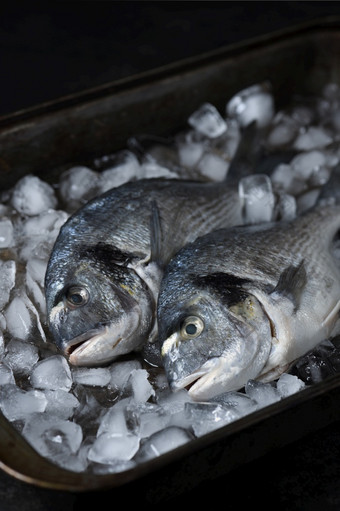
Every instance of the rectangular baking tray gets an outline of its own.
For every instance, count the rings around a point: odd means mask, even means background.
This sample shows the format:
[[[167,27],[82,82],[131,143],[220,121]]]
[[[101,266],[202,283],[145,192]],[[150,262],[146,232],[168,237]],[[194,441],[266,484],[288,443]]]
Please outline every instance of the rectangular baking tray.
[[[227,47],[74,95],[69,96],[0,118],[0,188],[7,189],[29,172],[54,183],[62,171],[76,164],[86,164],[101,156],[125,148],[128,138],[140,134],[168,136],[186,127],[188,116],[203,103],[208,101],[223,111],[227,100],[235,93],[251,85],[267,81],[271,83],[277,109],[289,104],[293,95],[309,96],[320,92],[325,84],[332,82],[340,83],[340,18],[329,17]],[[54,465],[35,452],[0,412],[0,468],[14,477],[39,487],[76,492],[93,490],[116,489],[122,492],[141,491],[153,503],[195,487],[204,481],[217,478],[269,452],[299,439],[340,419],[340,373],[323,381],[161,456],[124,472],[104,475],[71,472]]]

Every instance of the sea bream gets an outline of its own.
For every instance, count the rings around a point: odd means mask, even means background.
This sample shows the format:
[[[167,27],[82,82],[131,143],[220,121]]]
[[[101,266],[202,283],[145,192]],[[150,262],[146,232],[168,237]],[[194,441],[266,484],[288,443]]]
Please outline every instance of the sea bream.
[[[167,267],[160,289],[158,307],[158,320],[161,355],[169,383],[174,391],[188,386],[190,396],[196,400],[209,399],[224,392],[241,389],[249,379],[274,380],[295,360],[324,340],[339,332],[338,314],[340,306],[340,261],[336,259],[332,247],[340,226],[340,206],[328,204],[311,209],[292,220],[251,226],[243,226],[218,230],[203,236],[180,250]]]
[[[92,200],[70,217],[62,227],[53,248],[47,268],[45,283],[48,324],[57,346],[69,358],[69,362],[76,365],[99,365],[140,348],[147,339],[157,334],[156,308],[159,286],[164,266],[180,248],[197,237],[214,229],[242,223],[242,209],[237,186],[231,186],[225,182],[199,182],[169,179],[144,179],[127,183],[111,190]]]
[[[73,214],[62,227],[54,245],[48,264],[45,279],[45,289],[48,325],[57,346],[67,356],[70,363],[76,365],[102,365],[120,356],[140,349],[148,339],[151,343],[157,336],[156,306],[160,282],[164,268],[174,254],[187,243],[199,236],[217,228],[242,224],[242,206],[235,177],[238,168],[244,174],[251,173],[261,158],[261,132],[254,121],[242,130],[238,146],[229,166],[228,174],[223,182],[205,182],[158,178],[132,181],[112,189],[90,201]]]

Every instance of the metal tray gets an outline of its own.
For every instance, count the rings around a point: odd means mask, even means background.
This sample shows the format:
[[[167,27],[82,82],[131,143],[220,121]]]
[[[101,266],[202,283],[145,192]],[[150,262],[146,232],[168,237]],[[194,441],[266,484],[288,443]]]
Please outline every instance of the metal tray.
[[[319,93],[325,83],[334,82],[340,83],[340,18],[331,17],[227,47],[123,80],[47,103],[0,118],[0,188],[10,188],[19,178],[28,173],[33,173],[52,183],[62,170],[76,164],[86,163],[99,156],[124,148],[129,137],[141,134],[164,136],[177,132],[186,125],[187,118],[201,103],[209,101],[222,110],[227,99],[240,90],[253,84],[270,80],[277,108],[287,105],[294,94],[309,95]],[[103,475],[70,472],[54,465],[36,453],[0,413],[0,468],[16,478],[40,487],[76,492],[107,489],[130,492],[143,488],[143,494],[154,503],[197,486],[203,481],[215,479],[246,463],[328,425],[340,419],[340,373],[296,394],[159,457],[122,473]]]

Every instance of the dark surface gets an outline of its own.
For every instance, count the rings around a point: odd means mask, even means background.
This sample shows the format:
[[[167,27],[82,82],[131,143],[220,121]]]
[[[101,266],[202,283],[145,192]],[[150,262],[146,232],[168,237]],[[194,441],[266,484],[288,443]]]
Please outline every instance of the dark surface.
[[[229,44],[331,14],[340,14],[340,2],[92,2],[19,3],[15,2],[1,7],[0,40],[1,83],[0,116],[96,86]],[[335,423],[283,448],[276,450],[218,480],[211,481],[181,496],[177,496],[169,503],[192,507],[206,499],[209,505],[219,505],[226,509],[253,508],[257,506],[272,510],[323,511],[340,509],[340,446],[339,423]],[[129,505],[141,505],[144,500],[143,491],[132,495],[127,488],[89,494],[73,494],[42,489],[21,482],[0,471],[0,511],[58,511],[83,510],[86,505],[100,509]]]

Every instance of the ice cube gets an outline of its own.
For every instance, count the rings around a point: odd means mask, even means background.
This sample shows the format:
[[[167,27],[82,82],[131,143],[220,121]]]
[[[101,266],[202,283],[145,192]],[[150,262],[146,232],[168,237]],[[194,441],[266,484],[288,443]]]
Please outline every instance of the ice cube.
[[[169,423],[170,416],[158,405],[151,403],[144,403],[134,407],[131,405],[128,409],[129,412],[135,412],[138,422],[138,428],[135,432],[142,438],[148,437],[157,431],[164,429]]]
[[[226,112],[229,117],[237,119],[242,127],[246,126],[255,120],[259,127],[264,127],[269,125],[273,118],[274,114],[274,102],[272,94],[267,90],[268,88],[266,84],[262,85],[254,85],[239,92],[229,100],[226,106]]]
[[[177,142],[178,156],[180,164],[185,167],[190,168],[194,167],[201,157],[205,149],[205,144],[201,141],[196,141],[193,136],[191,131],[185,138],[179,138]]]
[[[2,218],[0,221],[0,248],[4,248],[11,247],[15,245],[14,236],[14,232],[13,225],[10,219],[6,218]]]
[[[224,407],[218,403],[210,402],[185,403],[185,411],[191,423],[192,429],[195,435],[199,437],[204,435],[236,420],[240,417],[233,407]]]
[[[146,402],[149,398],[155,394],[155,392],[152,386],[148,380],[148,372],[144,369],[134,369],[131,373],[125,386],[131,390],[133,397],[135,401],[141,403]]]
[[[24,427],[22,433],[26,440],[42,455],[51,459],[57,459],[58,456],[66,454],[76,453],[80,447],[83,437],[81,427],[77,424],[68,420],[61,419],[53,415],[49,416],[42,413],[34,413],[26,422]]]
[[[46,341],[45,333],[42,327],[39,314],[36,308],[25,292],[23,290],[19,290],[17,296],[14,297],[4,312],[8,331],[12,336],[24,340],[28,339],[33,326],[37,328],[43,341]],[[34,318],[34,326],[33,324],[32,315]]]
[[[136,429],[132,425],[132,432],[130,429],[126,419],[126,410],[128,406],[131,402],[132,399],[126,398],[122,399],[115,404],[105,413],[101,419],[99,427],[97,432],[97,436],[106,433],[109,435],[118,434],[122,436],[130,434]]]
[[[31,330],[32,326],[32,322],[30,314],[23,296],[18,295],[14,297],[4,312],[6,320],[8,332],[13,336],[23,340],[27,339]]]
[[[5,329],[6,331],[7,326],[6,319],[4,315],[0,312],[0,329],[4,331]]]
[[[312,150],[306,152],[300,153],[294,157],[291,161],[291,165],[296,176],[304,180],[309,179],[313,173],[313,172],[317,171],[320,167],[325,165],[326,161],[326,157],[324,153],[318,150]]]
[[[153,178],[161,178],[159,177],[170,179],[178,179],[178,174],[170,170],[166,167],[160,164],[152,158],[147,158],[141,165],[140,173],[139,177],[148,179]]]
[[[60,194],[65,203],[74,204],[87,201],[97,193],[99,177],[98,173],[85,166],[75,166],[61,174],[59,182],[59,188]]]
[[[67,419],[72,416],[74,411],[79,404],[78,399],[71,393],[67,391],[60,389],[54,390],[46,390],[44,391],[47,401],[46,409],[45,410],[46,414],[54,414],[60,418]]]
[[[47,400],[43,392],[36,390],[30,390],[26,391],[19,388],[15,385],[9,383],[1,387],[0,398],[0,407],[3,413],[9,421],[22,420],[26,420],[29,415],[38,412],[42,412],[46,409]]]
[[[295,218],[297,210],[297,205],[295,197],[289,194],[284,193],[280,193],[278,199],[277,205],[278,219],[283,220],[291,220]]]
[[[34,388],[45,389],[55,390],[60,389],[68,391],[72,385],[72,375],[68,364],[65,358],[60,355],[53,355],[38,362],[33,368],[30,378],[31,383]]]
[[[315,205],[319,197],[320,192],[319,189],[312,189],[303,193],[296,199],[297,209],[298,214],[309,209]]]
[[[53,188],[47,183],[35,176],[31,175],[27,175],[19,180],[12,191],[11,204],[18,212],[30,216],[37,215],[50,209],[54,209],[58,203]]]
[[[299,133],[293,145],[294,148],[298,150],[305,151],[317,148],[323,148],[327,146],[333,142],[333,138],[323,127],[319,126],[311,126]]]
[[[284,116],[272,127],[267,137],[267,142],[269,146],[277,148],[278,147],[286,146],[292,143],[295,138],[297,134],[298,129],[295,121],[288,117]]]
[[[8,302],[10,295],[11,290],[15,287],[16,269],[16,263],[12,259],[7,261],[0,261],[0,309],[2,309]]]
[[[143,443],[138,453],[137,458],[139,462],[145,461],[160,456],[181,446],[187,443],[193,439],[192,435],[187,431],[176,426],[171,426],[155,433]]]
[[[218,111],[215,106],[209,103],[204,103],[194,112],[189,116],[188,121],[189,125],[200,133],[209,138],[215,138],[221,136],[225,132],[227,128],[227,124]]]
[[[119,460],[130,460],[135,455],[139,448],[139,439],[136,435],[130,434],[126,435],[102,433],[101,435],[97,437],[92,446],[88,452],[88,459],[93,462],[105,464],[115,464]]]
[[[84,459],[80,454],[76,453],[71,453],[67,452],[58,453],[55,455],[51,455],[50,459],[59,466],[67,469],[68,471],[80,473],[84,472],[88,468],[88,463],[87,459]],[[58,441],[61,437],[57,436],[54,441]]]
[[[58,233],[62,225],[65,223],[69,216],[65,211],[59,210],[49,209],[49,210],[30,218],[25,219],[22,226],[22,232],[24,236],[29,237],[37,236],[50,237],[54,242],[54,239]]]
[[[109,368],[105,367],[92,367],[88,368],[84,367],[78,367],[72,369],[73,382],[85,385],[94,386],[104,387],[108,385],[111,378],[111,374]]]
[[[23,222],[22,229],[23,237],[22,242],[22,246],[20,249],[20,257],[26,261],[35,258],[46,260],[49,258],[52,247],[61,227],[65,222],[69,216],[66,212],[62,211],[48,210],[43,214],[29,218]]]
[[[45,295],[42,286],[39,285],[32,277],[29,271],[27,271],[26,274],[26,287],[27,293],[31,296],[33,301],[38,307],[42,314],[45,314],[46,310],[46,304]]]
[[[73,395],[79,400],[79,404],[74,411],[73,420],[79,424],[82,428],[84,435],[96,435],[99,423],[100,423],[103,413],[103,407],[89,390],[89,388],[84,387],[81,385],[75,385],[72,391]]]
[[[281,396],[275,387],[269,383],[265,383],[253,380],[249,380],[245,386],[245,391],[248,396],[255,401],[260,408],[267,406],[271,404],[280,400]]]
[[[137,156],[131,151],[127,150],[123,150],[112,155],[108,155],[95,160],[95,164],[102,169],[99,175],[99,182],[98,184],[100,192],[104,192],[108,190],[119,186],[133,179],[137,179],[140,175],[140,166]]]
[[[5,344],[3,334],[0,328],[0,359],[3,355],[5,350]],[[0,313],[0,317],[1,319],[1,315]]]
[[[3,362],[0,362],[0,386],[7,384],[15,384],[15,380],[12,369],[10,366]]]
[[[27,262],[26,266],[26,270],[27,272],[35,282],[37,282],[42,288],[44,285],[44,281],[46,270],[47,265],[47,261],[42,260],[37,258],[32,258]]]
[[[137,360],[129,360],[127,361],[123,361],[113,362],[109,368],[111,375],[110,386],[118,391],[122,392],[133,370],[142,368],[141,363]]]
[[[158,398],[157,402],[164,411],[168,418],[169,424],[187,429],[191,426],[191,422],[185,410],[186,403],[193,402],[186,389],[182,389],[176,392],[172,392],[168,387],[161,392],[158,393]]]
[[[225,179],[229,165],[228,161],[216,154],[212,152],[205,152],[197,164],[197,170],[204,176],[214,181],[222,181]]]
[[[7,343],[6,350],[6,354],[3,360],[11,367],[15,374],[29,374],[34,364],[38,362],[39,358],[39,354],[38,349],[35,345],[28,342],[17,339],[12,339]]]
[[[245,223],[256,223],[270,221],[272,220],[274,211],[275,199],[270,178],[266,175],[262,174],[255,174],[242,178],[239,182],[239,193],[243,206]]]
[[[243,392],[231,391],[219,395],[212,399],[212,401],[218,403],[225,408],[230,408],[238,417],[242,417],[247,415],[253,412],[257,409],[257,405],[255,401]]]
[[[300,391],[305,387],[305,383],[296,376],[288,373],[283,373],[278,380],[276,386],[279,393],[283,398],[293,394]]]
[[[294,187],[294,183],[295,173],[293,168],[288,164],[280,164],[275,167],[270,177],[273,185],[276,189],[285,191],[289,193]]]

